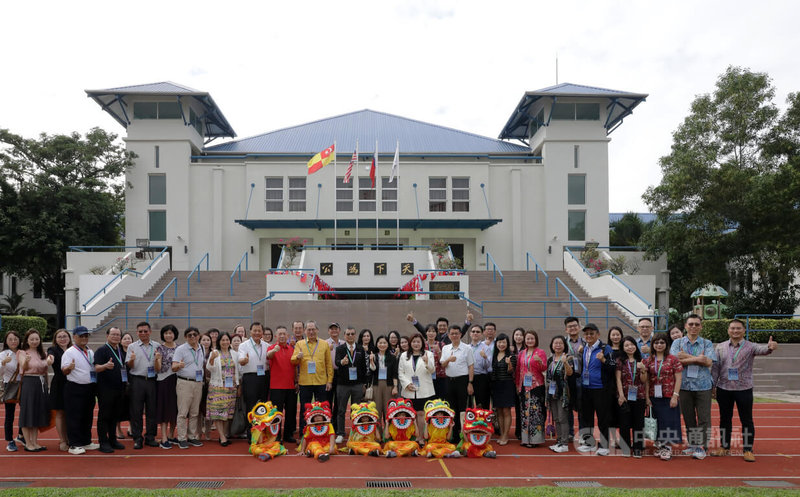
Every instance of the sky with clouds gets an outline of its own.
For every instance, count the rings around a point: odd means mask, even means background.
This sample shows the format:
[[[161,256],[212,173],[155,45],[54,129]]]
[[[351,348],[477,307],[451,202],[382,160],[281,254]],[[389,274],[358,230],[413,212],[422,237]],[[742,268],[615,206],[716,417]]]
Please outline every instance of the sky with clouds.
[[[31,138],[41,133],[84,132],[97,125],[121,135],[125,131],[85,95],[84,89],[99,89],[169,80],[211,93],[240,138],[366,108],[496,137],[525,91],[546,87],[556,83],[555,59],[558,55],[558,81],[650,94],[610,137],[610,211],[647,211],[640,195],[660,180],[659,158],[669,152],[672,133],[684,118],[695,95],[712,92],[717,77],[731,64],[769,73],[776,88],[776,102],[783,107],[787,93],[800,91],[799,31],[800,1],[559,1],[400,1],[210,2],[204,1],[68,2],[32,1],[5,4],[0,42],[4,48],[0,81],[0,126]]]

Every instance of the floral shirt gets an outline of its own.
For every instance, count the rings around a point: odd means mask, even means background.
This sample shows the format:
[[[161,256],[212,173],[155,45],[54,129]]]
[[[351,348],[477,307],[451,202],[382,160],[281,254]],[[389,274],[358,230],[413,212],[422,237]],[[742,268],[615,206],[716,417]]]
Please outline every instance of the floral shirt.
[[[172,371],[172,367],[173,357],[177,346],[170,348],[163,344],[158,346],[158,350],[161,354],[162,357],[161,362],[161,368],[158,374],[157,378],[159,381],[164,379],[173,374],[176,374]]]
[[[641,381],[641,374],[638,373],[637,369],[640,362],[633,361],[633,362],[621,358],[617,362],[617,371],[621,372],[621,379],[623,394],[626,399],[629,388],[633,383],[637,388],[637,400],[646,398],[645,387],[645,383]]]
[[[683,371],[683,366],[675,355],[667,355],[663,361],[656,360],[652,355],[644,361],[645,365],[648,369],[649,383],[649,395],[651,398],[655,397],[655,385],[659,383],[662,387],[662,398],[669,398],[673,395],[676,385],[676,379],[675,374]]]

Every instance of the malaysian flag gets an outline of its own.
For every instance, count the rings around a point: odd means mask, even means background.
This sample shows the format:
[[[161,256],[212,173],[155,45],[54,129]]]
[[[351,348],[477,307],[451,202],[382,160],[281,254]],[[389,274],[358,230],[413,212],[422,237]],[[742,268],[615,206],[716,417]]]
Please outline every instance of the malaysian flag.
[[[343,181],[344,184],[349,184],[351,180],[352,172],[354,166],[358,161],[358,152],[356,147],[353,153],[351,160],[347,168]]]

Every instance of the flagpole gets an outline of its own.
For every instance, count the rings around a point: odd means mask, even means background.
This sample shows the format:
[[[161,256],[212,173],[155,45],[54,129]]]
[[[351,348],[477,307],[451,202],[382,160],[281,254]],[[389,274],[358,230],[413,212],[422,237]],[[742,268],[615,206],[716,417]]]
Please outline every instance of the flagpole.
[[[334,140],[334,193],[333,198],[334,206],[334,251],[337,244],[338,219],[337,198],[337,179],[338,181],[337,172],[336,143],[336,140]]]
[[[378,204],[379,200],[379,196],[378,192],[380,184],[379,168],[378,147],[378,142],[376,138],[375,151],[374,157],[375,159],[375,191],[376,203],[375,207],[376,213],[375,223],[376,231],[376,239],[375,250],[378,250],[379,240],[379,206]]]
[[[396,185],[396,208],[397,212],[396,225],[396,250],[400,250],[399,240],[400,236],[399,230],[400,210],[399,199],[400,201],[400,183],[399,176],[400,178],[399,169],[399,140],[397,140],[396,149],[396,153],[398,160],[397,164]]]
[[[354,209],[356,216],[356,229],[355,231],[356,235],[355,250],[358,250],[359,238],[359,216],[360,210],[359,206],[360,194],[360,186],[359,167],[358,160],[355,166],[355,181],[356,189],[354,201]],[[358,150],[358,141],[357,139],[356,150]]]

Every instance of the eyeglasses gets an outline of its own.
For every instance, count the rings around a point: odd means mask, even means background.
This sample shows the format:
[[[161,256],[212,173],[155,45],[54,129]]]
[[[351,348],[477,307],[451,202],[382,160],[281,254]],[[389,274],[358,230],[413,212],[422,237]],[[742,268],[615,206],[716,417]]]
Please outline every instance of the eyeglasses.
[[[693,323],[686,323],[686,326],[696,327],[697,326],[701,326],[701,323],[697,323],[691,322]]]
[[[199,333],[193,332],[191,332],[186,335],[188,337],[195,337],[199,336]]]

